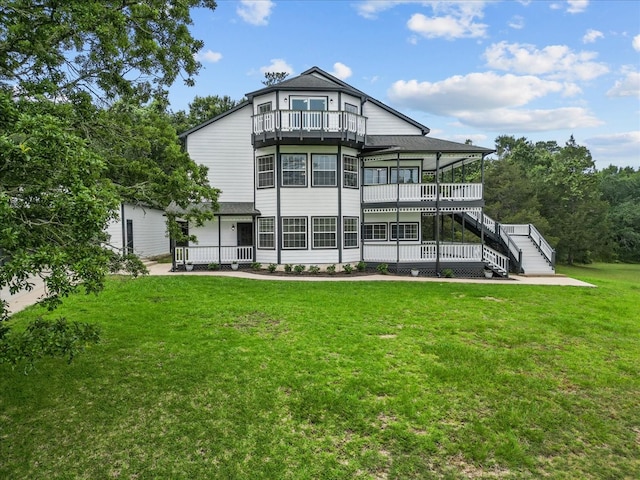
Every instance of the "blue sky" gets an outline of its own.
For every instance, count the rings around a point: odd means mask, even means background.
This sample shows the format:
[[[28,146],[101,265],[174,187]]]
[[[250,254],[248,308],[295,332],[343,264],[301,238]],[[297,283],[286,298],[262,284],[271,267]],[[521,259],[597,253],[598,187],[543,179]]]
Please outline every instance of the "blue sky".
[[[562,146],[572,134],[578,143],[589,148],[599,169],[611,165],[640,167],[640,2],[634,0],[482,1],[460,2],[419,1],[279,0],[242,1],[220,0],[215,11],[194,10],[192,33],[206,44],[198,56],[203,66],[194,87],[188,88],[176,82],[170,91],[171,109],[185,109],[195,95],[226,95],[239,100],[247,93],[261,88],[265,71],[287,71],[292,77],[315,65],[429,127],[434,137],[492,147],[498,135],[523,136],[533,141],[555,140]]]

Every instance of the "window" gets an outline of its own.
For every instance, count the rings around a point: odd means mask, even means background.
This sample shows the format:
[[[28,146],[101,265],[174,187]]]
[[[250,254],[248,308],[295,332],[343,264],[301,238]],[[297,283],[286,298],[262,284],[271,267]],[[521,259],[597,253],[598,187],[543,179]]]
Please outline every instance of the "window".
[[[257,219],[258,221],[258,243],[257,248],[262,249],[275,249],[275,221],[273,217],[261,217]]]
[[[387,239],[387,223],[381,223],[379,224],[365,224],[363,227],[363,240],[368,241],[383,241]]]
[[[274,158],[273,154],[268,156],[260,157],[257,158],[257,174],[258,188],[264,188],[275,187],[275,179]]]
[[[344,217],[344,226],[343,230],[344,236],[344,248],[358,248],[358,217]]]
[[[366,185],[387,184],[387,168],[364,168],[364,184]]]
[[[313,248],[337,248],[337,222],[336,217],[317,217],[312,219]]]
[[[306,228],[307,230],[306,217],[290,217],[282,219],[282,245],[283,249],[306,249],[307,245]]]
[[[358,114],[358,106],[353,104],[345,103],[344,108],[344,109],[347,113]]]
[[[281,154],[282,166],[282,186],[306,186],[306,155],[302,154]]]
[[[314,154],[312,157],[312,186],[336,186],[337,168],[337,155],[326,155]]]
[[[419,240],[418,231],[418,223],[402,223],[398,224],[394,223],[391,223],[391,240]],[[398,236],[396,232],[400,232]]]
[[[391,168],[391,183],[398,183],[398,177],[399,179],[399,183],[403,184],[416,183],[420,183],[419,174],[419,167],[402,167],[399,169],[395,168]]]
[[[344,187],[351,188],[358,188],[358,159],[354,157],[344,156],[343,159],[343,183]]]
[[[290,99],[290,109],[298,111],[327,111],[327,97],[296,97],[292,96]]]
[[[272,111],[272,103],[270,102],[266,102],[268,103],[259,104],[257,108],[258,108],[258,114],[260,114]]]

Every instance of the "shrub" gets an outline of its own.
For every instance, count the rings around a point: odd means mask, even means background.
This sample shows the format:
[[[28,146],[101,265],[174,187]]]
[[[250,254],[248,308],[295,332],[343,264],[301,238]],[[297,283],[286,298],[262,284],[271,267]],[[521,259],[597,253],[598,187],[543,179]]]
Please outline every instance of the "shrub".
[[[448,268],[442,270],[442,276],[444,276],[446,278],[452,278],[454,277],[454,273],[452,269]]]
[[[336,272],[336,266],[337,265],[333,264],[326,267],[326,272],[330,274],[335,274]]]
[[[364,272],[366,269],[367,265],[364,261],[360,261],[356,266],[356,269],[360,272]]]
[[[285,264],[284,267],[285,272],[290,273],[292,272],[293,266],[292,264]]]
[[[273,263],[272,263],[268,265],[268,270],[270,273],[274,273],[277,268],[277,264]]]
[[[349,264],[344,264],[342,268],[345,273],[350,274],[352,273],[353,269],[353,267]]]
[[[320,267],[319,267],[316,265],[311,265],[309,268],[309,272],[313,274],[318,274],[320,271]]]
[[[207,265],[207,269],[209,270],[216,271],[220,269],[220,264],[218,263],[212,262]]]
[[[387,263],[381,263],[376,267],[378,272],[379,272],[384,275],[388,274],[389,272]]]
[[[258,262],[252,262],[251,264],[251,268],[256,271],[260,270],[262,268],[262,264]]]
[[[306,268],[305,265],[299,264],[295,266],[294,269],[296,273],[301,274],[305,269]]]

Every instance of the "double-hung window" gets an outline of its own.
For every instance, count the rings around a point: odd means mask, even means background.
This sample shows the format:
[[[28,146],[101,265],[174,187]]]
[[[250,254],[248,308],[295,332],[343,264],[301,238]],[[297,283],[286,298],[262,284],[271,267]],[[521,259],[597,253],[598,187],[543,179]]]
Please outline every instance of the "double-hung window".
[[[395,168],[391,168],[391,179],[390,183],[413,184],[420,183],[419,172],[419,167],[402,167],[399,169]]]
[[[343,186],[347,188],[358,188],[358,158],[349,156],[343,156]]]
[[[337,155],[317,154],[312,154],[312,186],[337,186]]]
[[[275,221],[274,217],[258,217],[258,243],[257,248],[262,249],[275,249]]]
[[[307,217],[286,217],[282,219],[282,249],[307,249]]]
[[[306,178],[307,158],[305,154],[281,154],[282,170],[281,174],[282,182],[282,186],[306,186]]]
[[[259,157],[256,159],[257,163],[257,176],[258,188],[264,188],[275,187],[275,177],[274,158],[273,154],[268,156]]]
[[[337,221],[336,217],[314,217],[312,220],[312,228],[313,248],[337,248]]]
[[[343,229],[344,239],[343,244],[344,248],[358,248],[358,217],[344,217],[343,222]]]
[[[385,241],[387,238],[387,223],[371,223],[363,225],[363,240],[368,241]]]
[[[388,180],[387,173],[388,173],[387,168],[364,168],[364,185],[388,184]]]
[[[419,239],[419,232],[418,223],[391,223],[391,240],[395,240],[416,241]]]

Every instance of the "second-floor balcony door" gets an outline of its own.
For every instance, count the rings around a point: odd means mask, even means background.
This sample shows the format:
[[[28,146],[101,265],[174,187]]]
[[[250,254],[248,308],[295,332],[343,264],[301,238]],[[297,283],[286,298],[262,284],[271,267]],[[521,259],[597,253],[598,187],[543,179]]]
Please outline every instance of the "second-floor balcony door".
[[[323,97],[292,97],[290,107],[294,116],[290,120],[290,127],[295,128],[300,128],[306,130],[317,130],[323,128],[323,114],[327,109],[327,99]]]

